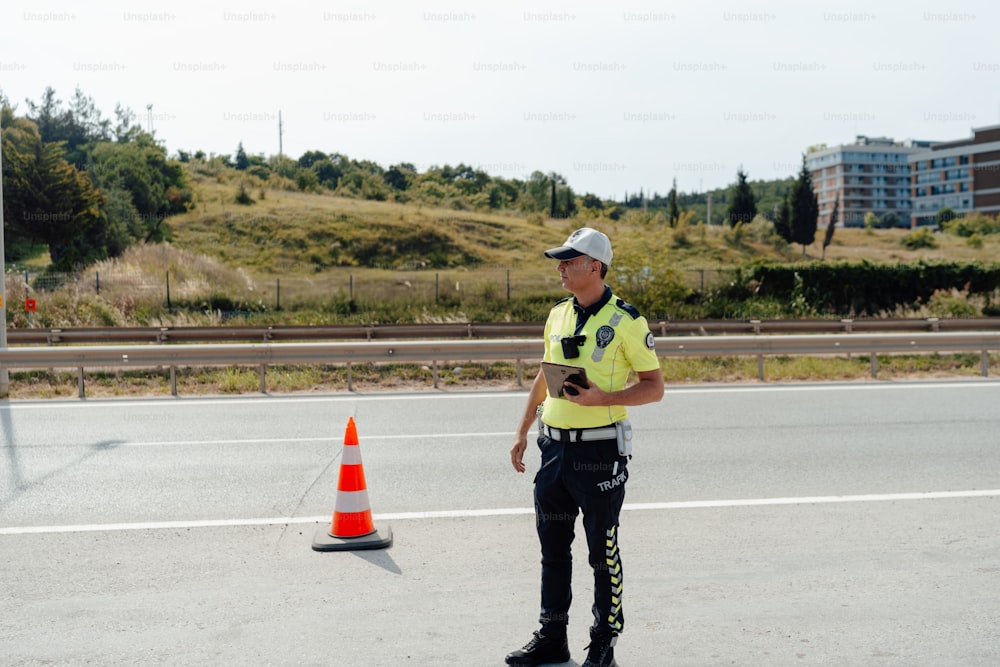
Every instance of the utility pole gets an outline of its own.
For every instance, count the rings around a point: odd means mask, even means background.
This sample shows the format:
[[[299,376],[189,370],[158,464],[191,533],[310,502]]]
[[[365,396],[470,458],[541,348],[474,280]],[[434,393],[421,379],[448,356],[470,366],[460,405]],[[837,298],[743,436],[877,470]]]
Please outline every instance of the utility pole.
[[[5,262],[4,233],[5,229],[3,212],[2,141],[0,139],[0,352],[5,352],[7,348],[7,319],[6,315],[7,305],[5,282],[6,271]],[[6,399],[9,395],[9,375],[8,370],[6,366],[0,368],[0,399]]]

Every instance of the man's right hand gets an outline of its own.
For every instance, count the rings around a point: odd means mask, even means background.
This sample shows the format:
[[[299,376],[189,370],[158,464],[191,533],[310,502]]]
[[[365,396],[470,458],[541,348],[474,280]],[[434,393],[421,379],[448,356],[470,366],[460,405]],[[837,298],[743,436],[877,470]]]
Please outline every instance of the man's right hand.
[[[515,470],[520,473],[524,473],[526,468],[523,461],[523,457],[527,447],[527,440],[526,436],[520,435],[515,438],[514,443],[510,451],[511,462]]]

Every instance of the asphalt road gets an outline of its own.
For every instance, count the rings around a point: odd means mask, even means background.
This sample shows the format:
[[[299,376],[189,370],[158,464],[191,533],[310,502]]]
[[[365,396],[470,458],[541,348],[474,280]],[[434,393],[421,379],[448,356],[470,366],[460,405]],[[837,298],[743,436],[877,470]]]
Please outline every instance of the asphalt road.
[[[539,559],[531,508],[531,480],[538,456],[530,452],[528,474],[518,475],[509,465],[510,431],[523,407],[524,393],[427,393],[407,394],[3,403],[0,411],[0,665],[497,665],[536,628]],[[1000,382],[965,382],[669,388],[662,404],[632,409],[637,441],[622,523],[626,627],[617,651],[621,667],[686,665],[996,665],[1000,658]],[[333,512],[344,428],[351,415],[356,421],[376,525],[391,528],[396,540],[386,551],[317,553],[310,546]],[[575,666],[584,656],[590,589],[584,549],[577,549],[570,634]]]

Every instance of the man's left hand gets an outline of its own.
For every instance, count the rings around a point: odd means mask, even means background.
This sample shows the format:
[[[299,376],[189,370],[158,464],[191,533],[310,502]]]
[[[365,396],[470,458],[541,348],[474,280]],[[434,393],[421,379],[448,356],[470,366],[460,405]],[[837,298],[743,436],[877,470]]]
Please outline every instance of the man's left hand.
[[[605,398],[607,394],[591,381],[586,387],[568,381],[564,383],[564,397],[572,403],[585,406],[593,406],[606,405]]]

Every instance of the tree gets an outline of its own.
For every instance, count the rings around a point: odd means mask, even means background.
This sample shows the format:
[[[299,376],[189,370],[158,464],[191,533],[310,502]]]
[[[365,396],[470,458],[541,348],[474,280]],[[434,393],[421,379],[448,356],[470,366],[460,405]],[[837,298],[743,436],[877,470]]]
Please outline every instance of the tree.
[[[566,178],[558,173],[550,172],[547,177],[549,184],[549,193],[550,199],[549,203],[550,217],[557,218],[567,218],[572,216],[576,211],[575,195],[569,186]]]
[[[550,206],[551,200],[549,178],[542,172],[536,170],[531,174],[529,179],[525,184],[525,191],[522,200],[522,207],[527,212],[545,212]]]
[[[116,124],[113,132],[115,141],[119,143],[127,143],[137,140],[144,132],[141,126],[136,122],[136,115],[131,109],[123,107],[119,104],[115,109]]]
[[[319,183],[332,190],[338,187],[344,174],[342,168],[338,165],[336,165],[327,158],[323,158],[312,163],[310,169],[315,173]]]
[[[786,242],[791,243],[793,238],[790,220],[790,215],[789,194],[781,199],[775,222],[775,230]]]
[[[152,136],[142,133],[136,140],[126,143],[103,142],[96,145],[91,152],[91,161],[88,167],[88,173],[96,185],[106,192],[118,190],[125,192],[134,212],[128,211],[125,221],[133,238],[146,241],[162,239],[162,222],[167,215],[184,212],[192,198],[181,163],[167,159],[166,149],[156,143]]]
[[[895,212],[889,211],[880,219],[880,227],[884,229],[889,229],[897,227],[900,225],[900,218]]]
[[[747,176],[740,166],[737,174],[738,180],[734,187],[728,211],[728,220],[730,227],[739,222],[747,224],[753,220],[757,213],[756,201],[751,187],[747,181]]]
[[[320,150],[312,150],[304,153],[300,157],[297,162],[298,167],[303,168],[309,168],[316,162],[322,160],[329,160],[333,158]]]
[[[806,247],[814,242],[817,228],[819,210],[817,198],[812,186],[812,177],[806,166],[805,155],[803,155],[801,168],[798,177],[789,194],[789,224],[791,232],[791,242],[798,243],[803,246],[803,255],[806,251]]]
[[[407,169],[407,165],[399,164],[401,165],[392,165],[387,171],[384,178],[387,184],[393,189],[402,191],[407,189],[415,175],[415,169]]]
[[[658,226],[641,234],[629,235],[615,241],[614,271],[608,275],[609,285],[617,292],[628,294],[630,303],[649,317],[668,317],[669,309],[682,305],[692,292],[671,253],[673,246],[673,233]]]
[[[52,268],[58,271],[69,271],[86,263],[105,257],[107,252],[105,240],[106,227],[102,209],[104,202],[103,197],[86,176],[65,160],[65,153],[60,143],[43,143],[36,124],[25,118],[15,118],[12,110],[6,106],[0,113],[2,135],[4,194],[4,218],[12,237],[48,244]]]
[[[831,244],[839,214],[839,198],[835,202],[834,206],[824,237],[822,248],[822,257],[825,261],[825,252],[827,247]]]
[[[945,224],[957,217],[956,213],[950,208],[946,207],[941,209],[937,212],[935,220],[936,226],[940,229],[944,228]]]
[[[82,169],[86,163],[88,146],[99,141],[106,141],[110,139],[110,121],[102,119],[93,101],[77,87],[69,108],[65,109],[61,100],[57,98],[54,89],[47,86],[39,103],[26,100],[29,110],[27,117],[36,124],[43,143],[55,143],[62,142],[67,161]]]
[[[235,168],[241,171],[245,170],[250,166],[250,162],[244,149],[242,142],[240,140],[236,153],[235,164]]]
[[[879,222],[878,216],[873,211],[868,211],[863,218],[863,225],[867,233],[872,234],[874,229],[878,228]]]
[[[676,178],[673,178],[672,187],[668,194],[668,220],[671,227],[675,227],[680,216],[678,204],[678,198]]]

